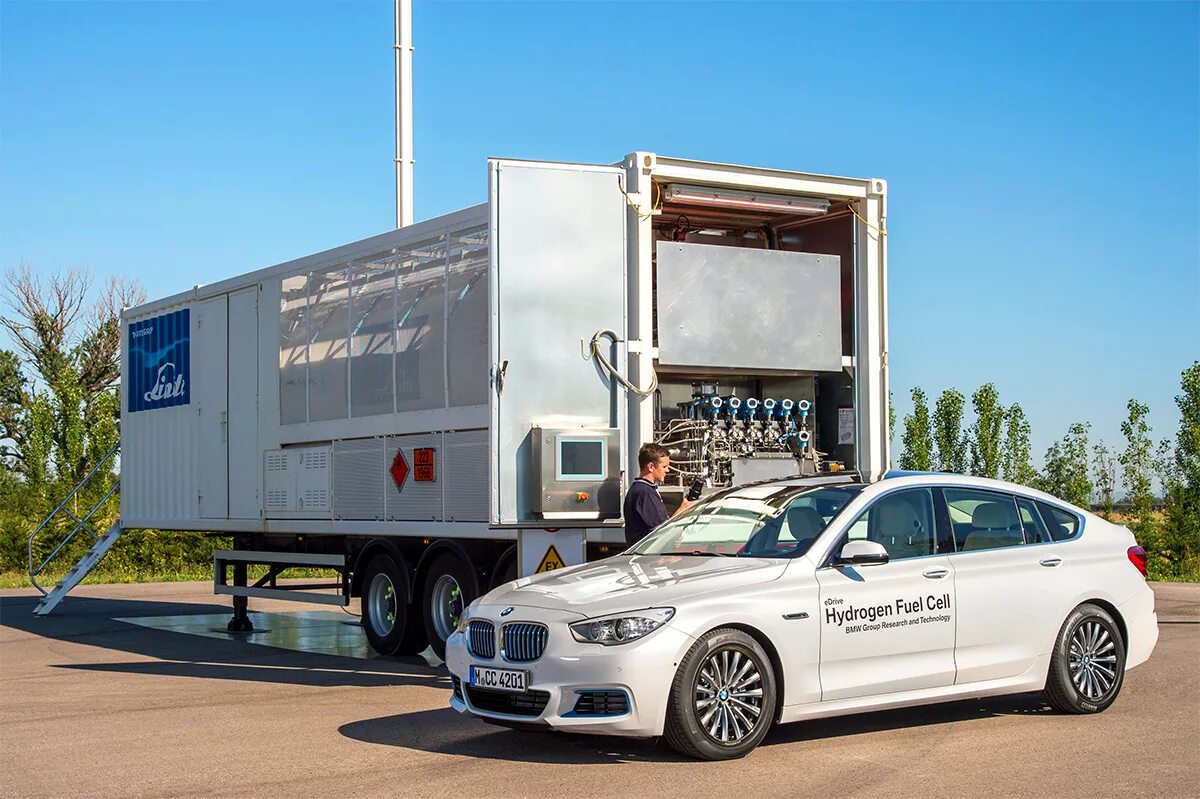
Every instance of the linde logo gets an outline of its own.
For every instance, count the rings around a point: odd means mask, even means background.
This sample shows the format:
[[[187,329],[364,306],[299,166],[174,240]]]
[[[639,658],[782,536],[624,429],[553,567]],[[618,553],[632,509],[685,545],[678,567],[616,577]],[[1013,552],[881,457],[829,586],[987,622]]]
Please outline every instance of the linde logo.
[[[189,404],[190,397],[190,309],[185,309],[130,323],[128,335],[126,375],[128,379],[127,394],[128,409],[131,413]]]
[[[167,362],[163,364],[158,371],[154,387],[143,395],[144,400],[148,402],[156,402],[170,398],[183,396],[187,386],[187,382],[182,374],[177,371],[174,363]]]

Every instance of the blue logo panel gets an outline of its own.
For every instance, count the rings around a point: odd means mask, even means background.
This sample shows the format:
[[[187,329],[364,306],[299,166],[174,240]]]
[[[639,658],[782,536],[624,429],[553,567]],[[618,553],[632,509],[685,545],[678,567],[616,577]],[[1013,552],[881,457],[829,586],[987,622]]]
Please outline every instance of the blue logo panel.
[[[184,309],[167,314],[131,323],[127,345],[128,371],[127,399],[129,412],[134,412],[190,404],[190,309]]]

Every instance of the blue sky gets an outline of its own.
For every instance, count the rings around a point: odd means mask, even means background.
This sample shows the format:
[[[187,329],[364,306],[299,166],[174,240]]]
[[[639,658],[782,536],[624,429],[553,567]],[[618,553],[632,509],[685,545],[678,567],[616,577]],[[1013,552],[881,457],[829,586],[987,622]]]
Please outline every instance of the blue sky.
[[[608,163],[637,148],[690,158],[889,179],[891,383],[902,416],[910,387],[972,389],[992,380],[1006,403],[1020,402],[1032,421],[1036,457],[1075,420],[1091,421],[1096,435],[1115,445],[1128,397],[1149,403],[1156,438],[1175,433],[1179,372],[1200,355],[1200,11],[1198,3],[480,3],[415,1],[416,215],[420,220],[484,200],[486,155]],[[393,225],[391,2],[5,3],[0,6],[0,267],[88,265],[98,274],[133,274],[154,298],[377,233]]]

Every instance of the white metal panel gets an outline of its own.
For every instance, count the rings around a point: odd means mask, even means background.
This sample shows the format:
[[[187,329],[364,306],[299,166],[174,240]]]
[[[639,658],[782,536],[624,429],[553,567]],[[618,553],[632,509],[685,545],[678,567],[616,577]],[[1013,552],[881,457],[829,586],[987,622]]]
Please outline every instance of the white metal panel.
[[[300,512],[327,514],[331,511],[331,446],[320,446],[298,449],[299,460],[295,470],[297,507]]]
[[[383,466],[387,479],[385,495],[388,520],[437,521],[443,519],[444,467],[442,433],[431,433],[389,437],[385,449],[386,461]],[[414,453],[418,449],[434,449],[434,481],[422,481],[417,479],[416,470],[417,465]],[[388,472],[397,453],[401,452],[408,466],[408,473],[400,489]]]
[[[201,518],[228,518],[228,296],[222,295],[197,304],[192,311],[192,401],[197,417],[197,436],[195,452],[199,479],[198,494],[198,511]]]
[[[445,433],[445,519],[452,522],[486,521],[488,516],[488,431],[483,429]]]
[[[386,456],[385,438],[333,442],[333,476],[334,494],[333,515],[335,519],[383,519],[385,515],[385,493],[389,462]]]
[[[259,477],[260,453],[258,438],[258,286],[229,294],[229,331],[228,436],[229,518],[260,518]]]
[[[144,520],[158,520],[170,525],[176,521],[195,519],[197,490],[194,451],[196,414],[191,404],[134,412],[129,411],[129,397],[122,396],[121,415],[121,520],[126,528],[155,525],[144,524]],[[129,356],[129,325],[156,315],[183,309],[185,305],[159,304],[152,313],[135,314],[126,310],[122,322],[122,386],[127,390],[131,386]]]
[[[298,461],[298,450],[270,450],[263,454],[263,495],[264,515],[268,516],[279,511],[295,511],[298,507],[295,495],[295,465]]]
[[[888,416],[887,320],[886,311],[886,242],[885,183],[880,180],[871,181],[867,199],[857,204],[860,214],[866,221],[856,221],[855,307],[856,311],[854,380],[855,386],[857,469],[868,482],[880,480],[889,467],[890,443]]]
[[[493,160],[489,172],[492,237],[489,289],[491,312],[489,334],[493,365],[491,471],[491,521],[506,523],[533,520],[530,502],[532,467],[529,438],[532,425],[559,427],[622,427],[625,414],[624,397],[594,363],[581,358],[581,347],[599,331],[607,328],[622,336],[625,326],[625,215],[624,168]],[[609,359],[621,369],[621,361],[610,351]]]

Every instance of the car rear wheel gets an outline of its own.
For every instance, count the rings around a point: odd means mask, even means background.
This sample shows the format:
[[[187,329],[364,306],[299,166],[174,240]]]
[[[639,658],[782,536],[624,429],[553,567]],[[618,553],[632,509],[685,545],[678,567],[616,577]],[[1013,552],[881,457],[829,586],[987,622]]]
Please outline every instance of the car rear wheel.
[[[776,680],[770,659],[761,645],[752,637],[741,630],[722,628],[708,633],[695,644],[681,662],[671,689],[664,735],[668,745],[683,754],[705,760],[723,760],[743,757],[755,748],[766,735],[773,721],[776,701]]]
[[[1122,687],[1126,660],[1126,651],[1119,627],[1109,613],[1096,605],[1082,604],[1070,614],[1061,629],[1053,651],[1045,692],[1048,702],[1056,709],[1064,713],[1081,714],[1101,712],[1115,700]]]

